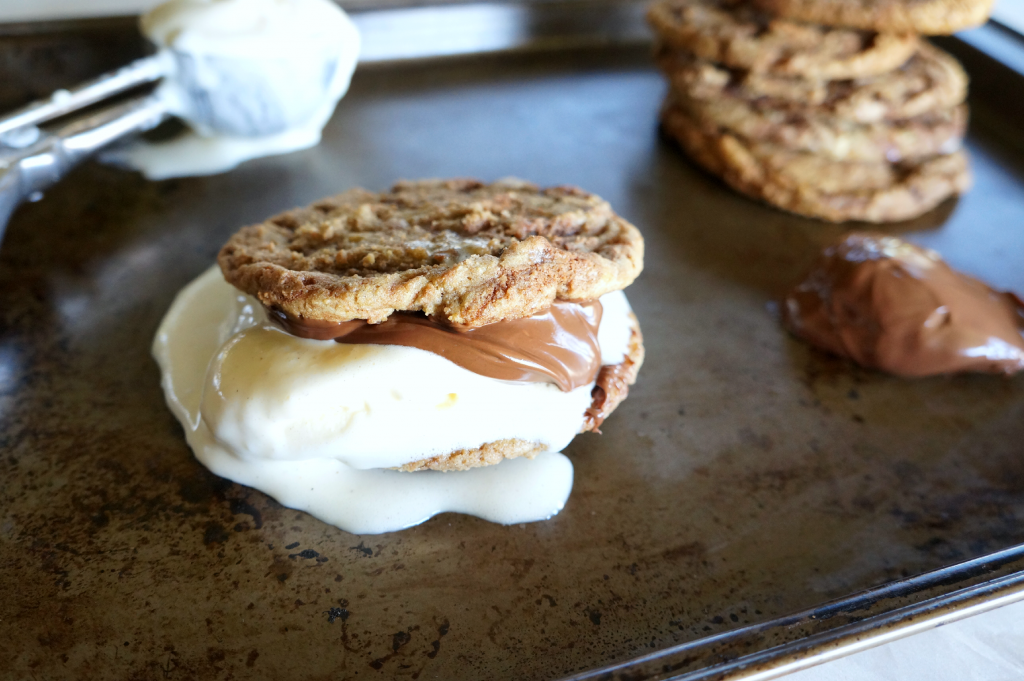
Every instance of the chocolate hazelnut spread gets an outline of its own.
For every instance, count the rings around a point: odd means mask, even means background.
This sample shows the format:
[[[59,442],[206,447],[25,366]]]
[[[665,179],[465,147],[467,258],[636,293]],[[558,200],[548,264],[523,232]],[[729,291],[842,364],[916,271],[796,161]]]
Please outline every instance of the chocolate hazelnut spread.
[[[502,380],[552,382],[566,392],[594,382],[601,367],[601,352],[597,337],[602,311],[599,301],[580,303],[557,301],[548,310],[526,318],[499,322],[475,328],[457,327],[418,313],[395,312],[379,325],[364,321],[328,322],[292,318],[278,311],[269,310],[269,315],[288,332],[299,337],[353,344],[399,345],[419,348],[441,356],[475,373]]]
[[[1014,293],[998,292],[972,277],[955,272],[936,253],[885,235],[853,232],[824,251],[804,281],[787,296],[783,309],[783,323],[796,335],[822,349],[853,360],[866,367],[877,368],[900,376],[913,377],[967,371],[1010,374],[1024,369],[1024,304]]]

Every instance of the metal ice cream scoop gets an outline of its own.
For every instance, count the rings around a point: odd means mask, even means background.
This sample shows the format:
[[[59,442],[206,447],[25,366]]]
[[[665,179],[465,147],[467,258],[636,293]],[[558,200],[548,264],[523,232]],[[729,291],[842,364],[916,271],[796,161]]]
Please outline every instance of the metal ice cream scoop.
[[[171,115],[181,117],[192,127],[206,134],[257,137],[281,132],[305,120],[323,102],[339,63],[327,56],[315,74],[298,74],[284,81],[268,64],[242,57],[215,55],[195,55],[168,49],[68,90],[61,90],[0,119],[0,241],[12,212],[25,199],[39,195],[79,162],[116,140],[154,128]],[[37,126],[65,116],[129,90],[161,79],[165,81],[155,93],[135,97],[87,114],[49,131]],[[292,86],[282,93],[282,82]]]

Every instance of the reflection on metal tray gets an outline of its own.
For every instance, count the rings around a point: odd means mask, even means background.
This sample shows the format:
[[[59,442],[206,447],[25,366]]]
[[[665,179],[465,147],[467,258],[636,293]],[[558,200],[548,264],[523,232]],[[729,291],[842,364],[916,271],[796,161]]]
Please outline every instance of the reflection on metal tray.
[[[12,587],[0,604],[2,668],[17,677],[317,678],[380,675],[390,678],[763,678],[1020,597],[1024,533],[1024,383],[979,375],[906,381],[854,368],[790,340],[773,317],[772,305],[840,228],[783,214],[741,198],[697,170],[655,133],[656,112],[664,87],[643,46],[388,64],[361,71],[317,149],[251,163],[222,176],[149,183],[136,175],[90,163],[13,217],[0,254],[0,361],[0,579]],[[547,522],[507,528],[448,514],[406,532],[362,538],[349,535],[208,473],[194,461],[162,398],[148,343],[175,290],[208,266],[222,241],[240,225],[353,185],[383,188],[397,177],[522,175],[543,184],[575,183],[603,195],[648,237],[647,270],[628,292],[645,330],[649,356],[636,388],[599,435],[581,435],[568,450],[576,466],[576,487],[564,512]],[[1024,202],[1024,145],[995,97],[997,69],[980,79],[971,139],[976,189],[921,219],[888,229],[941,251],[953,265],[1002,287],[1024,290],[1019,214]],[[114,22],[53,38],[31,33],[0,42],[14,70],[1,92],[5,108],[125,61],[143,50],[128,25]]]

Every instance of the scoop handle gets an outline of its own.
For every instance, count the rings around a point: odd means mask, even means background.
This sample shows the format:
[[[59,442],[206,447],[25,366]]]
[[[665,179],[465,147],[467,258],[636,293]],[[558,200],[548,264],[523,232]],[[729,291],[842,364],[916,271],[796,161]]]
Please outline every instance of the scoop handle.
[[[0,154],[0,240],[2,240],[7,222],[18,205],[27,198],[44,190],[56,182],[77,164],[98,150],[123,137],[151,129],[167,118],[168,114],[166,103],[155,95],[145,95],[108,107],[68,123],[52,132],[43,132],[35,142],[21,149],[9,149]]]
[[[115,71],[109,72],[71,88],[53,93],[49,98],[35,101],[18,110],[0,118],[0,136],[26,126],[32,126],[67,115],[120,93],[141,85],[158,80],[168,74],[173,68],[172,60],[164,52],[137,60]]]

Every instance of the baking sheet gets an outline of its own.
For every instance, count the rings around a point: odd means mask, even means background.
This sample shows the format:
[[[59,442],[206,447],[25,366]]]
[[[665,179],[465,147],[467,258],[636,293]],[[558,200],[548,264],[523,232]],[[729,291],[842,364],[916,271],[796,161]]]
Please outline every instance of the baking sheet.
[[[1024,541],[1024,382],[977,376],[905,381],[854,368],[790,340],[775,321],[774,303],[840,228],[786,215],[738,197],[692,166],[654,131],[663,85],[642,49],[421,62],[361,70],[317,149],[251,163],[223,176],[150,183],[133,174],[90,163],[15,216],[0,251],[0,576],[7,592],[0,605],[0,666],[16,677],[316,678],[556,678],[782,617],[873,586],[983,555]],[[648,356],[639,383],[599,435],[581,435],[567,451],[576,466],[576,486],[565,510],[551,521],[507,528],[448,513],[404,533],[356,537],[282,507],[260,493],[216,479],[195,462],[163,400],[148,344],[174,293],[211,263],[220,245],[238,226],[357,184],[381,190],[400,176],[527,177],[541,184],[573,183],[600,194],[643,230],[647,240],[646,272],[628,292],[645,331]],[[1024,156],[1018,135],[980,102],[969,141],[978,185],[969,195],[911,223],[888,229],[941,251],[953,265],[1003,288],[1023,289]]]

